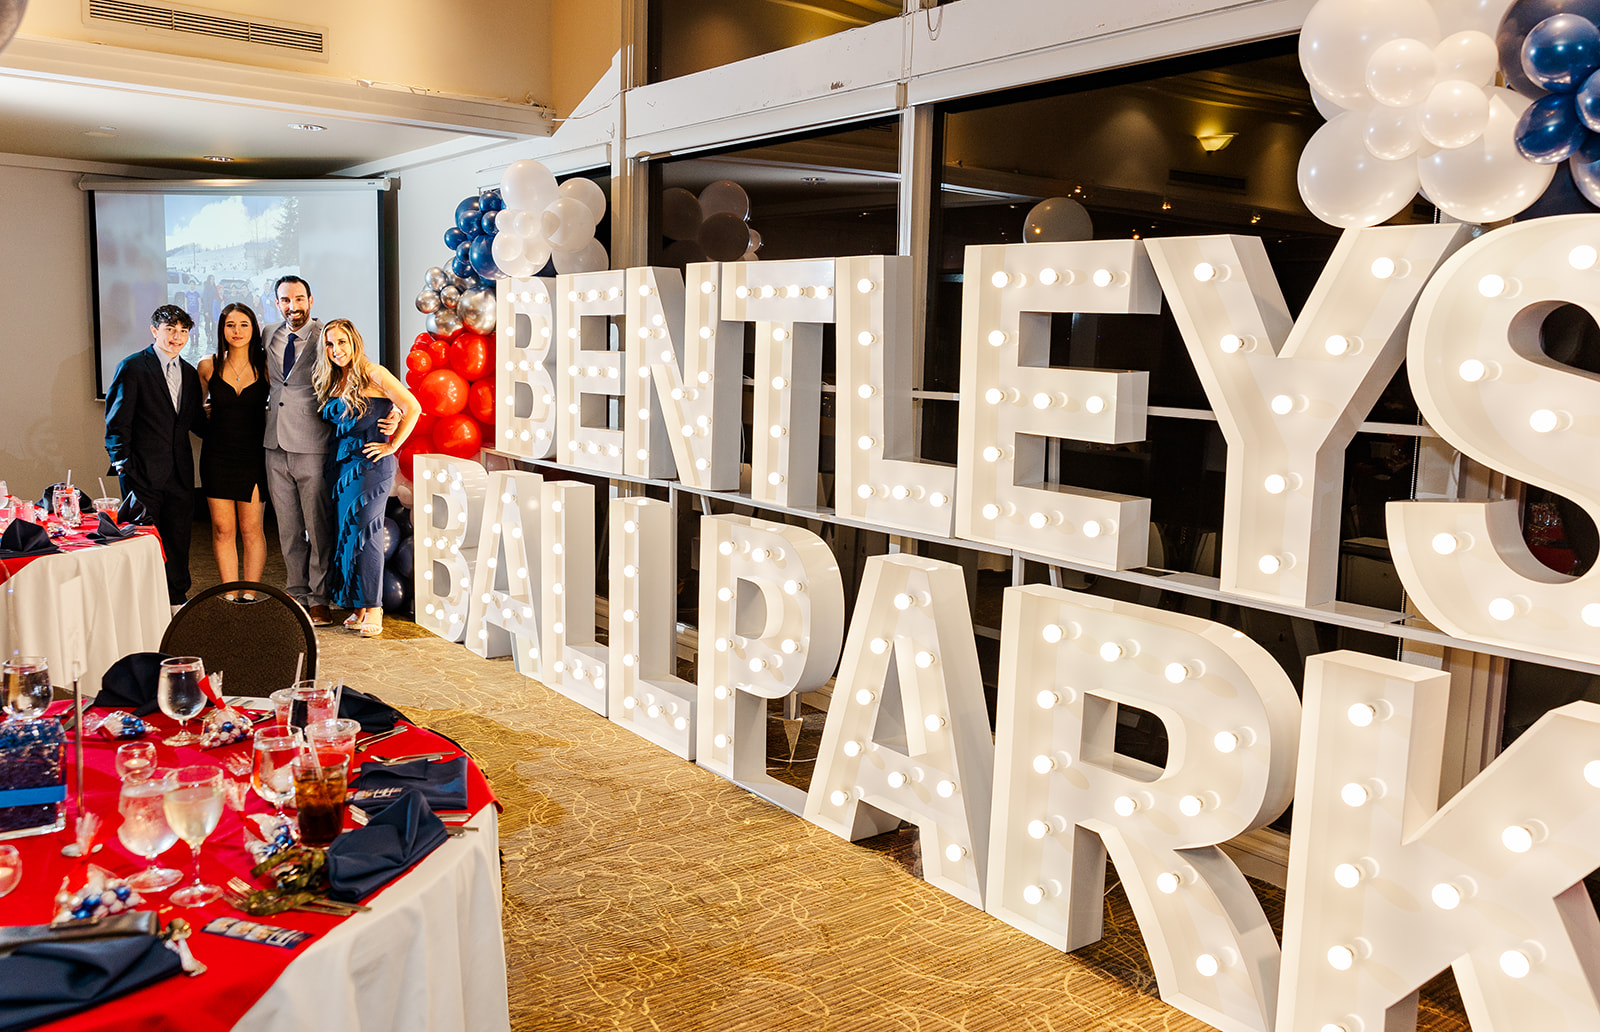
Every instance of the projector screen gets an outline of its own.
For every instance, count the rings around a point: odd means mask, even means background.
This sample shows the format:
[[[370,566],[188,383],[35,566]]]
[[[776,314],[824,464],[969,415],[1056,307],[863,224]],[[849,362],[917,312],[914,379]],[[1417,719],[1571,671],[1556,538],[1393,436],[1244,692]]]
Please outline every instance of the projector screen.
[[[93,230],[92,259],[96,307],[97,397],[103,398],[119,361],[151,344],[150,315],[161,304],[177,304],[196,321],[183,357],[193,364],[217,351],[217,319],[223,306],[240,301],[255,312],[264,333],[282,318],[274,302],[274,284],[281,275],[294,274],[309,282],[313,299],[312,316],[324,322],[340,317],[350,319],[362,334],[369,357],[381,362],[380,233],[380,191],[387,187],[387,180],[315,181],[137,181],[84,180],[90,196]]]

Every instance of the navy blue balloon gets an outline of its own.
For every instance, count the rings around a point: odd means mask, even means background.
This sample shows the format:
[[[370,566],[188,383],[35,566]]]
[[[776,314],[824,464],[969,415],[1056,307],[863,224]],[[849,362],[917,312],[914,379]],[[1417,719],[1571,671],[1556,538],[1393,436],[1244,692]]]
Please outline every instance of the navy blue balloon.
[[[1528,34],[1522,45],[1521,62],[1523,72],[1533,83],[1546,90],[1557,93],[1574,93],[1600,66],[1600,31],[1594,22],[1578,14],[1564,13],[1549,17],[1534,27]]]
[[[493,189],[483,194],[480,202],[482,211],[497,211],[504,210],[505,204],[499,189]]]
[[[444,233],[444,241],[446,246],[454,250],[469,239],[468,234],[456,226],[452,226]]]
[[[1523,42],[1534,27],[1548,18],[1561,13],[1571,13],[1580,15],[1600,26],[1600,0],[1516,0],[1507,10],[1495,34],[1500,67],[1506,77],[1509,86],[1525,96],[1536,99],[1546,91],[1528,79],[1523,70],[1521,58]]]
[[[470,236],[475,238],[481,231],[481,212],[475,210],[457,218],[457,225]]]
[[[464,199],[459,203],[455,213],[455,222],[456,226],[469,234],[475,232],[476,217],[481,210],[481,200],[475,195]]]
[[[391,571],[385,570],[383,574],[383,607],[386,611],[393,612],[403,610],[408,606],[410,598],[410,584],[408,579],[401,578]]]
[[[1553,164],[1567,160],[1581,147],[1588,137],[1588,131],[1579,119],[1570,94],[1552,93],[1536,101],[1523,112],[1514,131],[1514,140],[1521,155],[1534,163]]]
[[[1592,204],[1600,205],[1600,160],[1583,162],[1581,154],[1573,157],[1568,163],[1568,167],[1572,181],[1584,198]]]
[[[450,263],[450,267],[453,274],[459,277],[464,277],[468,275],[473,271],[469,259],[463,257],[458,254]]]
[[[397,524],[393,519],[385,517],[382,528],[379,534],[379,540],[382,544],[385,561],[393,555],[399,544],[402,534]]]
[[[491,236],[496,234],[498,230],[497,225],[497,220],[498,212],[493,210],[486,210],[480,213],[480,233]]]
[[[413,537],[407,536],[399,543],[393,556],[389,561],[387,568],[406,580],[410,580],[414,573],[414,550]]]
[[[456,257],[470,262],[471,247],[473,238],[469,236],[460,243],[456,248]],[[463,273],[461,275],[467,275]]]
[[[1542,195],[1531,205],[1513,217],[1516,222],[1557,215],[1586,213],[1592,214],[1599,210],[1580,194],[1571,175],[1558,172]],[[1581,149],[1573,158],[1573,162],[1579,162],[1583,153]]]
[[[1600,71],[1588,77],[1573,96],[1575,114],[1582,124],[1592,131],[1600,131]]]
[[[504,273],[495,265],[491,250],[492,238],[485,236],[479,236],[474,238],[470,245],[470,264],[479,276],[489,280],[496,280],[504,278]]]

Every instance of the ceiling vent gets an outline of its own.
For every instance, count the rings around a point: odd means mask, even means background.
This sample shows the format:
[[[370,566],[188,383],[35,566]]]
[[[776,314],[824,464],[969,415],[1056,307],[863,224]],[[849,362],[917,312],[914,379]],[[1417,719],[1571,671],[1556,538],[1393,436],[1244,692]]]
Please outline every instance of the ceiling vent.
[[[320,57],[324,55],[324,32],[315,28],[240,17],[202,9],[134,3],[127,0],[87,0],[85,24],[106,23],[201,36],[249,45],[270,47]]]

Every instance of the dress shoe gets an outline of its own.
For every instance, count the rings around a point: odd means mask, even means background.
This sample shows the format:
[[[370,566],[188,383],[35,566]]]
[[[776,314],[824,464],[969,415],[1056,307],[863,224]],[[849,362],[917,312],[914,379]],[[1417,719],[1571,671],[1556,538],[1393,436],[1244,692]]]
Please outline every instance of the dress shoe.
[[[309,606],[309,614],[312,624],[318,627],[331,626],[333,622],[328,606],[321,604]]]

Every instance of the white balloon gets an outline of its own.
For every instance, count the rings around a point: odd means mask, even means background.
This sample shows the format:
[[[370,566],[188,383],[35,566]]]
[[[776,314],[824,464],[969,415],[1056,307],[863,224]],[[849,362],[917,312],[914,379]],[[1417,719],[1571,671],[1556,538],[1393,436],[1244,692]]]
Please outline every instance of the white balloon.
[[[549,263],[553,253],[547,241],[539,236],[523,239],[524,249],[523,253],[524,259],[531,267],[531,271],[525,275],[535,275]]]
[[[1470,30],[1453,33],[1444,39],[1434,50],[1438,81],[1461,80],[1480,86],[1491,85],[1498,68],[1498,54],[1493,38],[1485,32]]]
[[[1413,38],[1401,38],[1388,41],[1375,50],[1365,65],[1365,81],[1368,92],[1381,104],[1392,107],[1413,106],[1427,96],[1436,79],[1437,63],[1433,48]]]
[[[1311,93],[1314,106],[1326,121],[1331,121],[1348,110],[1367,111],[1377,106],[1370,95],[1364,92],[1358,99],[1347,104],[1342,104],[1324,96],[1312,88]]]
[[[562,182],[558,188],[560,196],[570,197],[582,203],[589,209],[594,223],[598,223],[605,215],[607,199],[605,191],[592,180],[582,177],[575,177]]]
[[[1536,164],[1525,160],[1516,149],[1513,133],[1519,117],[1532,102],[1507,88],[1490,88],[1488,125],[1480,137],[1464,147],[1441,150],[1418,162],[1421,184],[1430,200],[1449,216],[1466,222],[1481,223],[1497,222],[1517,214],[1537,200],[1550,183],[1558,166]]]
[[[1417,164],[1410,158],[1387,162],[1370,154],[1364,143],[1367,116],[1361,112],[1348,112],[1318,129],[1301,154],[1297,177],[1302,198],[1311,212],[1324,222],[1344,228],[1360,228],[1379,224],[1403,209],[1416,193],[1418,183]]]
[[[526,241],[529,238],[538,236],[540,232],[540,211],[520,210],[512,211],[507,209],[497,221],[502,235],[509,225],[511,231]]]
[[[1417,126],[1424,139],[1441,148],[1457,148],[1465,146],[1481,136],[1489,121],[1489,102],[1482,87],[1460,80],[1449,80],[1436,84],[1418,109]]]
[[[595,224],[588,206],[571,197],[558,197],[541,214],[541,234],[556,252],[570,252],[583,250],[589,240],[593,238]]]
[[[543,266],[534,267],[524,253],[519,253],[516,258],[505,261],[496,258],[495,263],[497,267],[509,277],[518,278],[525,278],[533,275]]]
[[[1493,37],[1508,7],[1508,0],[1434,0],[1433,5],[1441,30],[1447,33],[1470,30]]]
[[[510,164],[503,174],[501,182],[501,195],[508,209],[524,209],[538,212],[548,206],[558,195],[558,188],[554,177],[544,165],[531,159],[523,159]]]
[[[497,233],[491,244],[491,252],[495,265],[510,275],[519,275],[511,272],[511,266],[523,258],[525,248],[522,238],[513,233]]]
[[[1366,113],[1364,143],[1368,152],[1379,159],[1393,161],[1414,156],[1424,142],[1416,123],[1416,111],[1415,107],[1399,108],[1378,106]]]
[[[586,247],[580,250],[571,252],[556,251],[554,255],[557,273],[573,273],[605,270],[609,268],[609,257],[605,248],[598,240],[591,239]]]
[[[1300,33],[1299,56],[1302,69],[1313,89],[1346,108],[1354,108],[1367,94],[1365,67],[1375,51],[1389,40],[1410,37],[1432,47],[1440,38],[1438,19],[1427,0],[1320,0],[1308,14]]]

